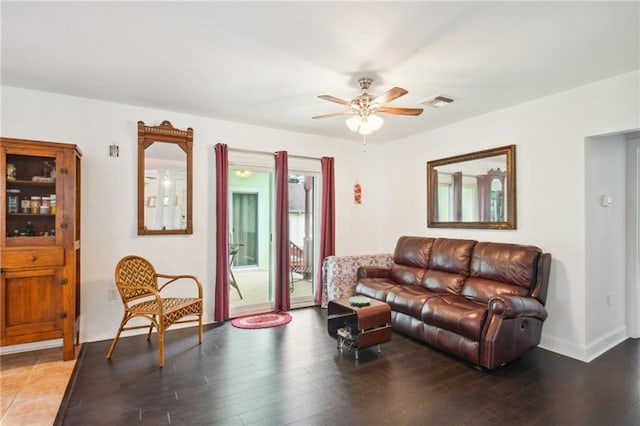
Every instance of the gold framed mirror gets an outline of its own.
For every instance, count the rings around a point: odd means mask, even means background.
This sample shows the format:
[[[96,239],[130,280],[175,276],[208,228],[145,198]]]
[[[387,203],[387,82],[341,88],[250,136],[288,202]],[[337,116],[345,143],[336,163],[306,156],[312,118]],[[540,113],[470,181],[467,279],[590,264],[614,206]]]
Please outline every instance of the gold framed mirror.
[[[138,121],[138,235],[193,234],[192,217],[192,159],[193,129],[182,130],[174,128],[169,121],[164,121],[158,126],[146,126],[143,121]]]
[[[516,181],[515,144],[427,162],[427,226],[437,228],[512,229],[516,229]]]

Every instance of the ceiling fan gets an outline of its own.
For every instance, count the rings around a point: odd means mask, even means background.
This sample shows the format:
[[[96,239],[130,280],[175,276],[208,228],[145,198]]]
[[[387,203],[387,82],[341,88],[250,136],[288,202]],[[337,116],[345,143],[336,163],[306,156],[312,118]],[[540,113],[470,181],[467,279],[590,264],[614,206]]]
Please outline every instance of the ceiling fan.
[[[320,95],[318,98],[350,107],[350,110],[316,116],[311,118],[315,119],[332,118],[337,116],[352,115],[347,121],[347,126],[353,131],[365,135],[369,134],[381,127],[383,120],[378,114],[387,114],[417,116],[423,112],[423,108],[410,108],[390,107],[385,105],[409,92],[401,87],[394,87],[379,96],[370,95],[367,91],[374,81],[369,78],[360,78],[358,82],[362,91],[362,93],[349,101],[329,95]]]

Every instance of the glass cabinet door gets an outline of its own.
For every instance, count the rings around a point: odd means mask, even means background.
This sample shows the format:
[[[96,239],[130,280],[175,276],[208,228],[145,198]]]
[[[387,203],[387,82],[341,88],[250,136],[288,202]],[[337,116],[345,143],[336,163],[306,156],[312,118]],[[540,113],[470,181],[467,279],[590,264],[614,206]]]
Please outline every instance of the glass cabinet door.
[[[9,151],[4,152],[6,168],[6,203],[5,208],[6,216],[4,233],[7,246],[40,245],[55,245],[57,241],[56,234],[56,213],[60,207],[61,198],[57,189],[56,163],[61,160],[51,153],[40,155],[26,155]]]

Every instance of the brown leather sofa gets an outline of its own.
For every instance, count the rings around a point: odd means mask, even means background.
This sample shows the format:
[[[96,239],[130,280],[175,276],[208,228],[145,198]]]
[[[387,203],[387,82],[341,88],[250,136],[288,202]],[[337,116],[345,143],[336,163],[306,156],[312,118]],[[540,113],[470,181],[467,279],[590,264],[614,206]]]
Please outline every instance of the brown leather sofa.
[[[534,246],[455,239],[402,236],[398,241],[393,256],[393,265],[389,268],[363,266],[358,269],[355,293],[388,303],[392,310],[392,325],[394,329],[477,365],[492,369],[515,359],[539,344],[543,321],[548,317],[545,307],[551,256]]]

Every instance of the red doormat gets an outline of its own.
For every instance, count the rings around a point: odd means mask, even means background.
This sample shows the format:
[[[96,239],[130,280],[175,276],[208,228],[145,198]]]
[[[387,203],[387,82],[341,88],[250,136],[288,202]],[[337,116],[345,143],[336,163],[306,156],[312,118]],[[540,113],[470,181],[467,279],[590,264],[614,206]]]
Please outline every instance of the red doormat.
[[[246,329],[254,329],[275,327],[287,324],[293,319],[289,313],[264,313],[266,314],[261,314],[236,318],[232,320],[232,324],[234,327]]]

